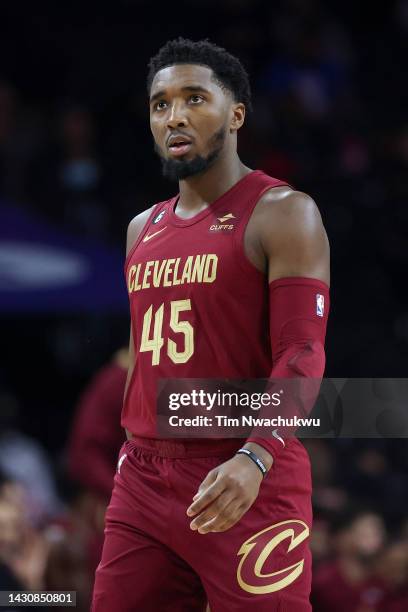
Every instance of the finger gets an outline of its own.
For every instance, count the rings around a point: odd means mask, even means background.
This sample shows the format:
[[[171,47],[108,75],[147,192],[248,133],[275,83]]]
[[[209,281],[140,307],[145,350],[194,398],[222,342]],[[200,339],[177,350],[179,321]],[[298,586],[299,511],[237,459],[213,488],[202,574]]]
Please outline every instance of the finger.
[[[212,519],[223,514],[228,506],[234,498],[233,492],[225,491],[199,514],[199,515],[194,518],[190,524],[190,528],[194,530],[198,529],[202,525]]]
[[[198,532],[203,534],[212,531],[218,530],[219,527],[225,523],[230,522],[238,514],[239,502],[235,499],[230,502],[223,512],[213,517],[210,517],[208,521],[202,523],[198,529]]]
[[[193,516],[201,512],[205,508],[213,501],[226,489],[226,485],[222,478],[218,479],[203,492],[193,503],[187,510],[187,516]]]
[[[223,520],[218,521],[214,520],[209,521],[207,524],[203,525],[199,531],[199,533],[205,534],[206,533],[213,532],[217,533],[226,531],[236,525],[248,509],[247,506],[241,506],[243,505],[229,509],[228,516],[227,518],[223,517]]]
[[[219,470],[215,469],[210,471],[202,482],[199,486],[197,493],[194,495],[193,500],[194,500],[201,496],[201,495],[216,479],[218,475],[218,471]]]

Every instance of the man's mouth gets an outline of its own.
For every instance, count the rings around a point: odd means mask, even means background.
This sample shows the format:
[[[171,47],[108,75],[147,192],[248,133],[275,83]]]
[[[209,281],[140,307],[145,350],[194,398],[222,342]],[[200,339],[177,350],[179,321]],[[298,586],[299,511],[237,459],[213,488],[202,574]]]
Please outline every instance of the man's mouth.
[[[168,148],[172,155],[178,157],[183,155],[187,153],[190,149],[192,145],[192,142],[186,138],[180,137],[169,138]]]

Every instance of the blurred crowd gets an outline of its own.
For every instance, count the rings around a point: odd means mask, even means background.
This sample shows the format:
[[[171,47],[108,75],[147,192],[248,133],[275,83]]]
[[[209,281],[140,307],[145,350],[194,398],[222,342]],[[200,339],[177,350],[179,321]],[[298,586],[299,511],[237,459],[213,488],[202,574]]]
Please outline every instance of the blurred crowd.
[[[19,408],[15,398],[0,394],[0,590],[38,589],[55,590],[71,590],[77,592],[77,610],[81,612],[89,609],[94,573],[100,558],[103,541],[104,514],[110,497],[119,449],[126,438],[120,424],[120,415],[128,365],[128,349],[120,349],[102,369],[98,371],[80,395],[66,444],[56,465],[37,442],[18,429]]]
[[[128,364],[128,351],[122,347],[92,378],[80,394],[65,447],[54,466],[39,444],[16,428],[18,408],[13,397],[0,395],[0,590],[39,589],[77,591],[77,611],[82,612],[89,609],[94,573],[101,554],[105,510],[110,497],[117,460],[125,436],[119,424]],[[303,441],[309,453],[312,469],[314,522],[311,541],[314,568],[312,594],[313,610],[317,612],[402,612],[408,609],[408,513],[405,502],[408,488],[408,457],[405,440],[334,440],[308,439]]]
[[[403,57],[407,56],[408,0],[371,4],[368,15],[364,4],[316,0],[208,0],[199,20],[186,2],[158,7],[146,1],[121,0],[97,7],[71,0],[61,20],[61,7],[49,2],[47,12],[35,16],[19,2],[1,4],[0,13],[0,91],[0,198],[73,233],[124,249],[127,222],[137,213],[177,190],[162,180],[149,131],[145,78],[147,60],[165,40],[181,34],[195,39],[207,37],[240,56],[249,71],[254,95],[254,110],[240,136],[239,149],[244,163],[287,181],[313,196],[321,210],[332,246],[332,310],[327,343],[327,376],[405,376],[408,353],[408,311],[403,282],[408,259],[406,240],[408,221],[408,104]],[[95,566],[100,553],[104,510],[109,497],[117,455],[123,439],[119,417],[127,354],[120,352],[106,365],[112,349],[124,343],[128,324],[127,312],[117,319],[104,313],[78,315],[21,319],[4,315],[1,332],[7,358],[0,370],[0,589],[25,588],[72,589],[78,591],[79,611],[87,609]],[[314,528],[312,543],[315,564],[313,598],[315,611],[398,612],[408,609],[408,454],[405,440],[306,440],[314,474]],[[21,346],[27,363],[38,364],[26,372],[26,385],[20,385],[20,352],[17,359],[15,346]]]

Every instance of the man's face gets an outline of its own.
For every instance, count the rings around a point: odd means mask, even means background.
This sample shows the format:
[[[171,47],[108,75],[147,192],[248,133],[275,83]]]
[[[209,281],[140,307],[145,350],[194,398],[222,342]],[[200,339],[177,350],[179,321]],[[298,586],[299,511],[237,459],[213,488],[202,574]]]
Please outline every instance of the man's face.
[[[223,150],[229,131],[234,105],[231,95],[218,85],[212,78],[212,70],[205,66],[190,64],[169,66],[161,70],[155,75],[150,92],[150,124],[155,143],[155,149],[162,161],[164,175],[176,180],[183,179],[201,173],[211,166]]]

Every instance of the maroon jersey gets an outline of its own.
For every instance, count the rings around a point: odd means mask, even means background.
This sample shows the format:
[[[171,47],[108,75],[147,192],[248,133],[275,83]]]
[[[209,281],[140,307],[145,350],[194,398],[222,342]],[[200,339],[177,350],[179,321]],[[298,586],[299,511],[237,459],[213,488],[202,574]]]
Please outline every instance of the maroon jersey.
[[[190,219],[179,218],[174,211],[179,196],[157,204],[126,260],[125,269],[135,347],[135,362],[122,412],[122,425],[138,437],[156,438],[156,384],[159,378],[265,378],[270,375],[272,364],[269,334],[268,279],[246,257],[243,240],[245,229],[255,206],[264,192],[285,183],[256,170],[246,175],[224,194],[205,209]]]
[[[68,470],[72,478],[94,493],[108,500],[111,494],[117,459],[117,455],[124,438],[124,433],[119,424],[119,418],[126,379],[126,369],[117,363],[113,362],[106,365],[96,374],[83,393],[79,401],[67,447]]]

